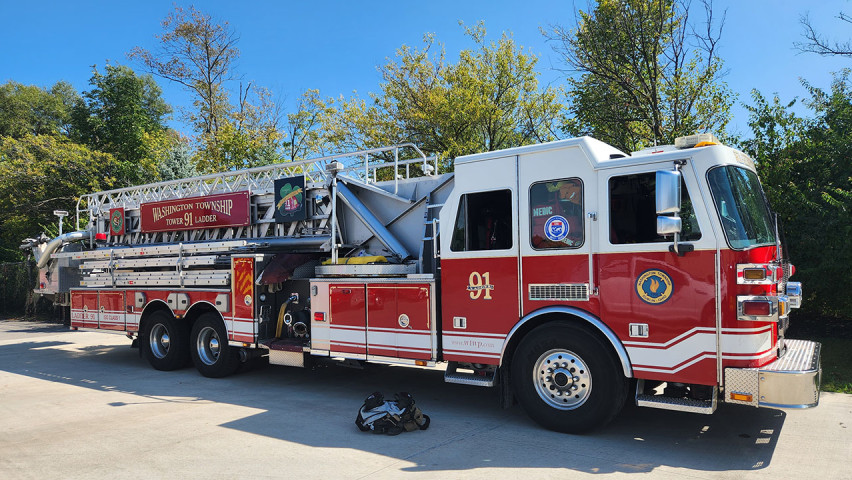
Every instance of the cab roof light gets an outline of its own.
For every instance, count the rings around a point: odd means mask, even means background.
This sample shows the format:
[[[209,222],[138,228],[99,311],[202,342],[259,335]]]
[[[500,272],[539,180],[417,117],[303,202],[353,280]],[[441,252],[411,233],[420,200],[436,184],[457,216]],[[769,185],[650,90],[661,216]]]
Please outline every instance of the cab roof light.
[[[679,149],[684,149],[698,147],[721,144],[717,137],[711,133],[702,133],[693,135],[678,137],[675,140],[675,147]]]

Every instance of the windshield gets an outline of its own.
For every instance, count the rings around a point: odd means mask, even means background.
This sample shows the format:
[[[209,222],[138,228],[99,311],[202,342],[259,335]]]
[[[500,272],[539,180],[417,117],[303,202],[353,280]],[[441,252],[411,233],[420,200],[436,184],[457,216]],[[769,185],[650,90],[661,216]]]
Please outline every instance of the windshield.
[[[775,244],[774,228],[771,214],[757,176],[753,171],[733,166],[726,166],[713,169],[708,172],[708,180],[717,211],[720,216],[729,245],[735,249],[745,249],[760,245]]]

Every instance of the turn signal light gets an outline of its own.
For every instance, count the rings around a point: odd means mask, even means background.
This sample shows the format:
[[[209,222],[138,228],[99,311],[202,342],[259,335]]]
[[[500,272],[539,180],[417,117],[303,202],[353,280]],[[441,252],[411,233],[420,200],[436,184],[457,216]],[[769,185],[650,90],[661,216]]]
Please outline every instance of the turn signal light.
[[[742,313],[749,316],[769,316],[771,312],[772,303],[768,301],[764,301],[747,301],[743,302],[743,306]]]
[[[752,402],[753,400],[753,396],[751,395],[744,394],[732,392],[730,394],[730,399],[732,400],[746,402]]]
[[[752,280],[757,281],[766,279],[766,272],[764,269],[752,268],[747,268],[743,270],[743,275],[746,280]]]

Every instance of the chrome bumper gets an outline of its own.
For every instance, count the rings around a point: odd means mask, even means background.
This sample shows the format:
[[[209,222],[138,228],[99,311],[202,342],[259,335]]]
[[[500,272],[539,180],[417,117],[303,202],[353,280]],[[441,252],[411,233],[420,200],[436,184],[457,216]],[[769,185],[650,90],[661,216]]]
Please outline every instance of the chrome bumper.
[[[725,368],[725,390],[724,401],[728,403],[741,404],[763,407],[788,408],[810,408],[818,405],[821,375],[820,354],[821,344],[803,340],[786,340],[787,351],[782,357],[771,363],[759,368]]]

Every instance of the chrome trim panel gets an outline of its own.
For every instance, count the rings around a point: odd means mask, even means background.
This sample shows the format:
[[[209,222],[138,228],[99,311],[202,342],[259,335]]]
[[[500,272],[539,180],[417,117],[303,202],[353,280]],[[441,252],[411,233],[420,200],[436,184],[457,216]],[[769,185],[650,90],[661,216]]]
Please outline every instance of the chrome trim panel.
[[[799,409],[815,407],[819,402],[819,390],[821,379],[821,368],[820,363],[821,347],[819,343],[808,341],[787,339],[787,351],[784,356],[769,364],[759,368],[743,369],[726,368],[726,379],[730,379],[732,384],[726,386],[726,403],[744,403],[730,400],[727,396],[731,392],[751,394],[759,407],[765,407]]]
[[[298,352],[278,350],[268,350],[269,362],[272,365],[276,365],[298,367],[303,367],[305,366],[304,362],[305,356],[304,352]]]
[[[610,328],[600,320],[587,312],[573,307],[553,306],[549,306],[532,312],[521,319],[511,330],[504,341],[501,352],[499,365],[503,366],[507,347],[516,332],[527,322],[542,315],[551,314],[553,313],[570,315],[581,319],[595,327],[607,338],[613,347],[617,354],[621,363],[624,375],[628,378],[633,378],[633,373],[631,363],[627,352],[620,340]]]

